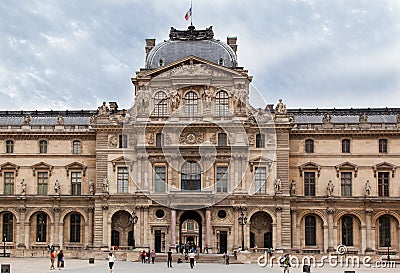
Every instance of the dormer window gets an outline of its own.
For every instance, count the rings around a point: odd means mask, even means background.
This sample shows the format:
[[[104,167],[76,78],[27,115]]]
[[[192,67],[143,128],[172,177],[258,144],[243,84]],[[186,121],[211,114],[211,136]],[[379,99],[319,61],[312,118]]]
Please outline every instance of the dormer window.
[[[223,58],[220,58],[218,62],[219,65],[223,66],[224,63]]]
[[[161,59],[159,59],[159,65],[160,67],[164,65],[164,61]]]

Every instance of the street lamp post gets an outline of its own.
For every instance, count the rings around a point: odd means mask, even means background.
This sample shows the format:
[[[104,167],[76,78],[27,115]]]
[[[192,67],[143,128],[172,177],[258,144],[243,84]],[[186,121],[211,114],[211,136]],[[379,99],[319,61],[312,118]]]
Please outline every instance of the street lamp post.
[[[246,218],[243,212],[243,210],[242,210],[240,215],[238,219],[239,225],[241,225],[242,239],[242,247],[241,245],[242,251],[244,251],[244,225],[246,225],[247,221],[247,216]]]
[[[133,242],[133,249],[135,249],[135,231],[134,233],[135,228],[135,224],[137,224],[138,220],[138,216],[134,213],[136,212],[132,212],[132,213],[129,219],[132,224],[132,234],[133,240],[132,238]]]

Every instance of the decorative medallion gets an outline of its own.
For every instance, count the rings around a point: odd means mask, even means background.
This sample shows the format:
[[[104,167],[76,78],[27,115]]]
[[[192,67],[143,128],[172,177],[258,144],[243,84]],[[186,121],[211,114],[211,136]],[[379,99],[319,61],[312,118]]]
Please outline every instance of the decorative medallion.
[[[192,133],[190,133],[186,135],[186,142],[190,144],[192,144],[196,142],[196,135]]]

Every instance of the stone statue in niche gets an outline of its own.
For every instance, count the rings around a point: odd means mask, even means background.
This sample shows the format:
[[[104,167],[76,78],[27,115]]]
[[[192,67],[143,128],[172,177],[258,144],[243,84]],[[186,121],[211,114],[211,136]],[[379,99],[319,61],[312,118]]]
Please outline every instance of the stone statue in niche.
[[[54,189],[55,193],[59,195],[60,195],[60,188],[61,190],[60,186],[61,187],[59,182],[57,179],[55,182]]]
[[[327,190],[328,196],[332,196],[333,195],[334,187],[335,187],[332,181],[330,179],[328,183]]]
[[[369,180],[367,180],[365,184],[365,192],[366,196],[370,196],[371,192],[371,186]]]
[[[179,107],[181,98],[179,92],[177,90],[173,90],[170,95],[170,105],[172,109],[177,109]]]
[[[205,101],[205,106],[206,110],[211,110],[212,97],[212,93],[210,88],[208,87],[206,87],[204,91],[203,95],[202,95]]]
[[[292,180],[290,189],[291,195],[296,195],[296,181],[294,180]]]
[[[281,179],[278,177],[277,177],[274,182],[274,187],[275,193],[279,193],[281,190]]]
[[[21,189],[21,193],[22,195],[26,195],[26,184],[23,178],[21,182],[20,181]]]
[[[109,182],[107,176],[105,176],[103,180],[103,191],[104,193],[108,193],[109,189]]]
[[[93,180],[90,180],[89,185],[89,193],[92,195],[94,195],[94,184]]]

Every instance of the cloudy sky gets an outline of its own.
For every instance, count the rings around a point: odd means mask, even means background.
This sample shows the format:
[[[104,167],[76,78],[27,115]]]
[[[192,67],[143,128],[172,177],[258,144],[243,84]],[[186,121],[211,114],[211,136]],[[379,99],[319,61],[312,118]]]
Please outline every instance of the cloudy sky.
[[[254,78],[253,83],[268,103],[276,103],[280,97],[291,108],[400,107],[400,0],[230,0],[193,0],[193,22],[198,30],[213,25],[216,38],[226,42],[227,35],[238,36],[238,53],[239,65],[245,67]],[[189,23],[183,18],[190,5],[190,0],[67,0],[0,0],[0,110],[32,110],[95,109],[104,101],[118,101],[120,108],[129,108],[133,100],[133,87],[130,80],[138,69],[144,66],[144,52],[145,38],[156,38],[158,42],[168,39],[169,28],[186,29]]]

